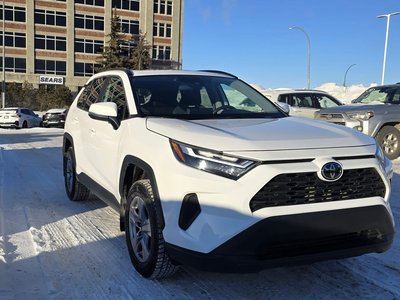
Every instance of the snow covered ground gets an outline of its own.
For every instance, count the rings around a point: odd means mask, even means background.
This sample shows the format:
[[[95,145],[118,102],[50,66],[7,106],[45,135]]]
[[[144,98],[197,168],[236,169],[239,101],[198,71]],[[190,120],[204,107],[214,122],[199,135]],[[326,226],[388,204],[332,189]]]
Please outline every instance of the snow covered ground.
[[[10,130],[0,129],[0,299],[211,299],[348,299],[400,299],[400,240],[396,239],[392,248],[384,254],[373,254],[337,261],[330,261],[301,266],[270,269],[256,274],[223,274],[201,272],[184,266],[175,277],[161,281],[150,281],[142,278],[134,270],[130,263],[123,233],[119,231],[118,214],[96,199],[75,203],[68,200],[64,192],[61,149],[62,141],[62,129],[52,129],[34,128],[32,129]],[[395,164],[395,171],[391,201],[394,215],[397,222],[397,233],[400,229],[400,159]]]

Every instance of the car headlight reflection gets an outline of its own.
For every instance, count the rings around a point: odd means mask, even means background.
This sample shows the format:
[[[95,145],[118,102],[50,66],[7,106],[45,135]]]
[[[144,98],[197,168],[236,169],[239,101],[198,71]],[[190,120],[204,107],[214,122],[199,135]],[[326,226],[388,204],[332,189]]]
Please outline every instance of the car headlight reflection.
[[[231,179],[238,179],[255,166],[260,162],[245,159],[223,154],[223,153],[210,150],[194,148],[195,147],[182,144],[172,141],[170,141],[173,152],[177,160],[191,167],[211,173]]]

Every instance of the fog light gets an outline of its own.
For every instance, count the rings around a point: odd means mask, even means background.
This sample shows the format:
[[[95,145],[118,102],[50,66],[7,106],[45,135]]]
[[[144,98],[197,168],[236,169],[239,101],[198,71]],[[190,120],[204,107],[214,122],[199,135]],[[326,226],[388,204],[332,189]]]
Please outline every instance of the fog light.
[[[363,127],[361,126],[354,126],[356,127],[352,127],[356,130],[362,132],[363,131]]]

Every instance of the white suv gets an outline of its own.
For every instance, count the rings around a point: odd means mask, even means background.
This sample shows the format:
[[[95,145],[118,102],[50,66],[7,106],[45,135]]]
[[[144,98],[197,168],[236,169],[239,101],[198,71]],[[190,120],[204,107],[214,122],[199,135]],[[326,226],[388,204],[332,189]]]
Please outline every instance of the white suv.
[[[43,123],[41,118],[30,109],[26,108],[12,107],[14,108],[6,108],[0,109],[0,127],[26,128],[35,127],[41,127]]]
[[[236,77],[222,72],[212,71],[108,71],[93,76],[78,95],[70,108],[66,121],[63,149],[66,194],[74,201],[86,199],[91,192],[116,209],[120,215],[121,229],[126,231],[126,239],[131,260],[137,271],[145,277],[160,278],[173,274],[178,264],[188,264],[202,269],[224,271],[254,271],[270,266],[353,256],[371,252],[383,252],[390,247],[394,234],[394,222],[388,201],[390,194],[391,165],[372,138],[344,127],[307,119],[291,118],[258,92]]]

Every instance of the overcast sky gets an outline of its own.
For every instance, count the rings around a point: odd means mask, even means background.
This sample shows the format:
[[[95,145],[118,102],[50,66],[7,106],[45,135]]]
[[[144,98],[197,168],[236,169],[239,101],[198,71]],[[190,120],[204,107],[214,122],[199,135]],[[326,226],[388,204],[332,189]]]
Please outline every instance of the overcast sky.
[[[357,64],[347,74],[347,84],[368,84],[381,81],[386,24],[386,19],[377,19],[377,15],[400,11],[400,0],[282,0],[278,1],[258,0],[186,0],[184,13],[183,68],[188,70],[201,69],[219,69],[234,73],[246,81],[260,84],[267,88],[289,87],[302,88],[307,86],[307,42],[304,34],[298,30],[289,30],[289,26],[301,26],[308,34],[311,41],[311,87],[315,87],[327,82],[343,83],[345,70],[352,64]],[[400,82],[400,15],[391,17],[385,83]]]

